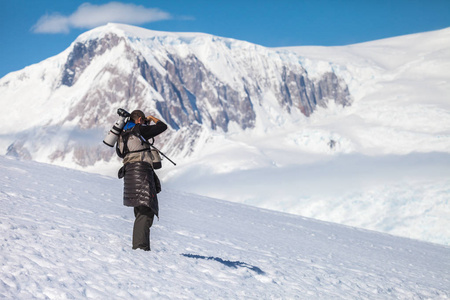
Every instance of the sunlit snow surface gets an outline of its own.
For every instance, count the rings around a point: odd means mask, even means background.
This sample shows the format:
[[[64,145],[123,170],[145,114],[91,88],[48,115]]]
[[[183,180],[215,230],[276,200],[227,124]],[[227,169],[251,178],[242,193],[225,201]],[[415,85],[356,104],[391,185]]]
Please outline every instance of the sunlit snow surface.
[[[33,162],[18,161],[0,156],[0,298],[9,299],[252,299],[445,299],[450,297],[450,247],[416,241],[239,204],[171,191],[166,189],[160,195],[160,221],[155,221],[152,231],[152,252],[131,251],[131,233],[134,219],[131,208],[122,206],[122,180]]]

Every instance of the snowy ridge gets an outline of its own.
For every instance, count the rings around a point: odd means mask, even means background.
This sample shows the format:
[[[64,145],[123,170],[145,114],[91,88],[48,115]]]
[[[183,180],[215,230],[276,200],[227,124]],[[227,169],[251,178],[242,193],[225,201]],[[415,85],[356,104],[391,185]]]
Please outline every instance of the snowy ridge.
[[[131,111],[137,106],[164,119],[172,129],[169,137],[162,141],[169,153],[181,157],[191,156],[192,152],[187,145],[197,146],[197,137],[206,133],[253,129],[260,131],[272,126],[280,126],[280,120],[286,123],[311,114],[318,108],[329,104],[350,105],[351,99],[345,83],[331,71],[311,81],[297,58],[267,48],[246,42],[198,33],[176,33],[158,32],[120,24],[109,24],[82,34],[63,53],[24,70],[9,74],[0,80],[1,101],[10,105],[12,110],[19,112],[8,117],[11,124],[19,123],[23,115],[38,115],[30,122],[22,122],[15,128],[3,127],[0,132],[4,134],[0,146],[4,154],[16,156],[73,167],[90,167],[103,161],[117,163],[112,153],[94,143],[81,143],[69,132],[82,130],[93,139],[101,140],[116,118],[115,112],[120,106]],[[43,135],[50,139],[51,143],[39,143]],[[68,132],[58,130],[64,126]],[[39,111],[32,109],[40,105]],[[83,154],[90,154],[88,160]]]
[[[279,49],[292,51],[303,57],[303,66],[310,72],[322,68],[332,70],[345,79],[355,100],[354,105],[336,118],[339,120],[329,120],[328,126],[350,120],[359,124],[352,130],[348,127],[342,129],[364,148],[355,151],[370,154],[391,153],[405,154],[412,151],[425,152],[437,151],[448,152],[450,120],[450,101],[448,96],[450,92],[450,75],[447,71],[450,66],[450,28],[441,30],[340,47],[292,47]]]
[[[86,298],[131,299],[156,298],[185,299],[200,298],[231,299],[295,298],[308,299],[445,299],[450,296],[449,247],[426,243],[310,219],[168,190],[160,194],[161,218],[152,228],[152,252],[131,251],[132,210],[121,205],[122,182],[116,179],[33,162],[18,161],[0,156],[0,203],[2,207],[0,215],[1,250],[0,297],[7,299],[28,299],[37,298],[60,299]]]

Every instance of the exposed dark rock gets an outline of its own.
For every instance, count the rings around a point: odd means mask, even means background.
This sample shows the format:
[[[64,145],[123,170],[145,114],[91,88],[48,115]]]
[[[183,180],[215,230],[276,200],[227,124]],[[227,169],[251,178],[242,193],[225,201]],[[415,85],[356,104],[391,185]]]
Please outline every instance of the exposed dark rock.
[[[62,86],[72,87],[84,76],[86,70],[96,58],[100,58],[106,62],[101,68],[96,67],[96,73],[85,74],[94,78],[81,96],[77,95],[73,105],[68,108],[69,113],[60,124],[77,119],[77,128],[82,130],[100,128],[112,125],[117,118],[115,112],[119,106],[130,110],[139,108],[148,113],[158,112],[173,130],[164,137],[164,142],[178,147],[173,152],[190,153],[204,128],[227,132],[230,122],[235,122],[242,130],[254,128],[257,116],[255,108],[264,104],[264,96],[268,93],[275,96],[280,106],[289,113],[298,109],[306,116],[310,116],[318,106],[326,107],[329,101],[334,101],[337,105],[347,106],[351,104],[351,98],[346,84],[332,72],[326,73],[318,79],[311,79],[306,71],[300,64],[288,63],[271,63],[271,57],[252,49],[240,52],[234,56],[233,47],[225,47],[229,52],[229,59],[239,58],[229,64],[244,71],[241,80],[234,84],[222,80],[216,70],[208,69],[208,61],[203,61],[192,52],[182,56],[170,47],[158,49],[159,56],[150,57],[152,52],[142,53],[127,38],[108,33],[102,37],[74,44],[58,80]],[[63,159],[68,152],[72,152],[74,160],[80,165],[85,166],[92,165],[100,159],[109,160],[113,154],[99,142],[98,146],[70,143],[70,136],[67,145],[60,149],[53,150],[49,160]],[[7,154],[31,159],[31,153],[19,142],[11,145]],[[225,72],[235,72],[232,68]],[[216,43],[221,43],[221,39],[217,39]]]
[[[90,40],[86,43],[82,43],[78,42],[74,45],[65,65],[64,68],[61,80],[61,84],[68,86],[72,86],[90,63],[94,56],[98,56],[102,54],[106,51],[118,45],[120,39],[117,35],[113,34],[106,34],[103,38],[99,39]]]

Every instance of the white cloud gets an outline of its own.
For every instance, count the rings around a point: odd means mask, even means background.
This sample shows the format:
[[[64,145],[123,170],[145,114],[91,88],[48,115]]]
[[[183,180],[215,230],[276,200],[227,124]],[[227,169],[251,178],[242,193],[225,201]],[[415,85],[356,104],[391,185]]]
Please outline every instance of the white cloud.
[[[35,33],[68,33],[70,30],[69,21],[68,17],[63,16],[59,14],[55,14],[51,15],[46,15],[41,17],[36,24],[32,28]]]
[[[171,19],[173,17],[168,13],[156,8],[147,8],[141,5],[127,4],[116,2],[112,2],[102,5],[94,5],[89,3],[85,3],[79,6],[77,10],[69,16],[65,16],[58,13],[42,16],[32,28],[32,31],[36,33],[68,33],[71,28],[83,28],[88,29],[103,25],[109,22],[114,22],[138,25],[158,21]]]

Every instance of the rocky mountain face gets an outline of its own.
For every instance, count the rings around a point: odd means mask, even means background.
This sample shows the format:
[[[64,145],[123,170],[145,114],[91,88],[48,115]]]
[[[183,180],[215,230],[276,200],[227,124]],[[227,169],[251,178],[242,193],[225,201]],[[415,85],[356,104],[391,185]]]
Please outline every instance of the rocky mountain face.
[[[351,97],[345,82],[334,73],[329,71],[311,78],[301,64],[298,56],[292,53],[280,52],[245,42],[203,34],[183,34],[156,32],[135,27],[115,24],[109,24],[81,35],[67,50],[55,57],[6,76],[0,80],[1,103],[12,103],[13,98],[22,100],[12,109],[31,110],[34,105],[26,106],[28,94],[33,90],[37,96],[31,101],[40,106],[50,105],[52,114],[42,113],[41,118],[8,138],[7,149],[3,149],[7,154],[44,161],[72,162],[81,166],[90,166],[101,160],[108,161],[116,154],[101,143],[103,137],[117,118],[115,112],[119,106],[130,111],[137,108],[162,118],[172,130],[161,138],[161,143],[173,155],[188,155],[199,135],[204,131],[228,132],[230,123],[234,123],[242,130],[256,129],[259,111],[268,109],[282,110],[294,119],[301,115],[309,117],[318,106],[326,107],[330,100],[343,107],[351,104]],[[17,121],[14,115],[9,117],[11,124]]]

